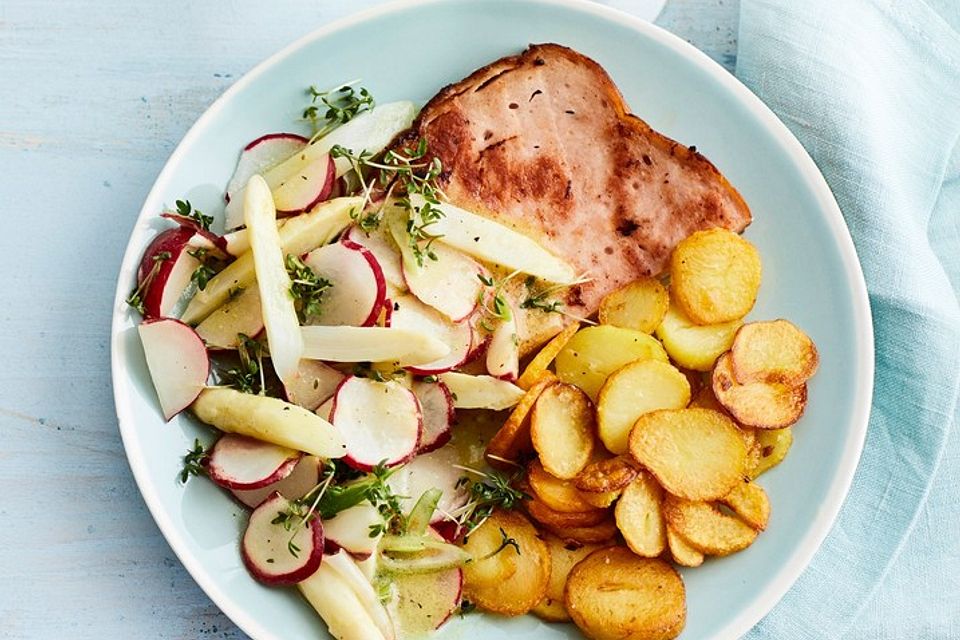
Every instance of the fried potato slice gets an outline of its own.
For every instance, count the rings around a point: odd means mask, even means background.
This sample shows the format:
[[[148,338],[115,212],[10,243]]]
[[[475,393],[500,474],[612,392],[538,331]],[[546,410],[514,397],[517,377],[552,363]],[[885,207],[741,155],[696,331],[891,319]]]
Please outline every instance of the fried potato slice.
[[[571,620],[564,606],[564,591],[567,579],[569,573],[576,564],[600,547],[596,544],[584,544],[565,542],[554,535],[546,535],[544,539],[550,554],[551,562],[551,573],[546,593],[543,599],[533,608],[531,612],[544,620],[551,622],[565,622]]]
[[[615,546],[595,551],[575,566],[568,576],[564,598],[566,609],[577,626],[592,640],[668,640],[679,635],[685,624],[686,612],[684,583],[673,567],[661,560],[637,557],[626,547]]]
[[[677,410],[661,410],[645,414],[638,419],[630,435],[629,446],[631,456],[654,475],[663,487],[672,494],[692,500],[714,500],[726,495],[746,473],[747,448],[742,435],[734,423],[721,413],[706,409],[686,408]]]
[[[636,420],[643,414],[660,409],[678,409],[686,407],[690,400],[690,385],[685,376],[671,364],[655,360],[639,360],[628,364],[614,372],[601,387],[597,409],[597,424],[599,437],[608,450],[618,455],[627,452],[629,434]]]
[[[669,295],[667,289],[655,278],[643,278],[629,283],[605,296],[601,301],[599,309],[599,322],[603,325],[609,325],[651,333],[659,326],[669,305]]]
[[[466,598],[483,609],[507,616],[522,615],[542,600],[547,588],[551,569],[549,551],[531,523],[520,512],[498,510],[466,537],[463,547],[473,559],[464,566],[464,593]],[[510,545],[503,546],[504,536],[516,541],[518,549]]]
[[[542,524],[557,528],[572,527],[588,527],[598,524],[608,516],[608,510],[591,508],[587,511],[573,512],[565,512],[552,509],[534,495],[533,500],[528,500],[524,504],[528,513],[533,520]]]
[[[758,531],[764,531],[769,521],[771,510],[769,498],[763,488],[749,480],[740,483],[729,493],[718,501],[730,508],[739,518]]]
[[[586,392],[591,399],[596,401],[600,388],[610,374],[630,362],[641,359],[656,359],[666,362],[669,358],[658,340],[643,332],[611,326],[600,326],[585,327],[576,333],[556,356],[555,364],[556,374],[562,381],[576,385]]]
[[[513,469],[516,462],[533,451],[530,433],[530,414],[537,400],[543,391],[556,382],[555,376],[545,376],[529,389],[516,405],[504,424],[490,440],[485,451],[485,456],[489,465],[502,470]]]
[[[585,502],[596,508],[602,508],[604,509],[610,506],[619,498],[623,491],[613,491],[596,493],[590,492],[585,492],[581,491],[580,495]]]
[[[516,383],[521,389],[528,390],[545,374],[557,355],[579,329],[579,323],[575,322],[564,327],[562,331],[555,336],[545,345],[539,351],[528,363]]]
[[[753,308],[760,285],[762,269],[759,252],[752,244],[732,231],[720,228],[697,231],[679,243],[672,253],[670,263],[671,291],[673,298],[690,319],[699,324],[706,325],[728,322],[742,318]]]
[[[598,493],[616,492],[625,489],[639,473],[636,463],[628,456],[618,456],[611,458],[598,460],[587,465],[574,480],[575,487],[583,492]]]
[[[731,349],[731,359],[736,381],[742,384],[757,382],[778,383],[793,387],[801,385],[811,378],[818,368],[819,358],[815,345],[806,334],[789,321],[781,320],[747,323],[738,330]]]
[[[676,564],[687,567],[697,567],[701,565],[705,558],[701,552],[694,548],[685,540],[670,526],[666,526],[666,532],[667,542],[671,557]]]
[[[611,515],[597,524],[584,527],[556,527],[544,524],[544,528],[566,542],[585,544],[601,544],[611,542],[616,536],[618,531],[615,520]]]
[[[704,372],[710,370],[719,356],[729,350],[742,323],[740,319],[718,324],[698,325],[685,314],[676,304],[672,304],[655,332],[671,359],[679,365],[692,370]]]
[[[662,553],[666,545],[666,533],[661,508],[661,502],[663,498],[663,490],[653,477],[647,472],[642,472],[623,492],[616,505],[615,514],[617,525],[628,547],[638,555],[646,557],[657,557]]]
[[[712,384],[705,384],[693,398],[688,406],[691,408],[702,408],[714,410],[724,414],[727,413],[725,408],[717,400],[712,388]]]
[[[759,532],[735,515],[728,515],[711,503],[687,500],[668,494],[662,505],[663,513],[668,525],[694,548],[705,554],[723,556],[742,550],[752,544]]]
[[[759,465],[761,457],[761,446],[757,438],[757,434],[762,431],[751,427],[740,427],[740,432],[746,445],[747,449],[746,476],[749,477],[751,472]]]
[[[572,481],[558,478],[546,471],[539,460],[534,460],[528,465],[526,479],[532,492],[536,498],[553,510],[568,513],[574,513],[591,511],[597,508],[584,499],[584,494],[577,490]]]
[[[737,383],[733,370],[729,351],[719,358],[715,366],[712,378],[712,387],[717,399],[732,417],[743,425],[764,429],[780,429],[796,423],[804,412],[807,398],[807,389],[805,384],[797,387],[790,387],[782,384],[757,382],[742,384]]]
[[[543,467],[551,474],[559,478],[568,479],[575,477],[591,459],[594,447],[596,427],[594,406],[584,392],[574,385],[563,383],[557,383],[547,387],[535,402],[530,419],[530,434],[533,448],[538,454]]]
[[[755,436],[759,451],[757,462],[749,471],[750,478],[754,479],[782,462],[785,458],[793,442],[792,428],[787,428],[776,430],[755,430]]]

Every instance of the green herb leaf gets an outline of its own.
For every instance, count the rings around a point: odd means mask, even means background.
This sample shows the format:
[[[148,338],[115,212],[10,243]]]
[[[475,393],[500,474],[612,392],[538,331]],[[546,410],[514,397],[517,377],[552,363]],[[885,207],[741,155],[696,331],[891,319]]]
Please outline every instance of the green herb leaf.
[[[195,438],[194,447],[183,456],[183,467],[179,475],[179,479],[182,484],[185,484],[191,476],[198,476],[206,474],[206,462],[209,456],[209,451],[205,449],[200,440]]]
[[[339,126],[348,122],[361,113],[373,109],[375,101],[369,90],[363,87],[356,89],[352,85],[358,81],[353,81],[328,90],[319,90],[314,86],[309,87],[308,94],[311,99],[310,105],[303,110],[303,117],[311,122],[314,133],[313,140],[321,137]]]
[[[177,200],[176,203],[177,214],[194,221],[198,224],[201,229],[205,230],[209,230],[213,220],[213,216],[209,216],[204,214],[199,210],[194,209],[188,200]]]
[[[291,279],[290,293],[296,303],[298,315],[301,322],[306,322],[309,318],[319,316],[322,311],[323,293],[329,288],[333,286],[331,282],[316,275],[314,271],[295,255],[286,255],[286,269]]]

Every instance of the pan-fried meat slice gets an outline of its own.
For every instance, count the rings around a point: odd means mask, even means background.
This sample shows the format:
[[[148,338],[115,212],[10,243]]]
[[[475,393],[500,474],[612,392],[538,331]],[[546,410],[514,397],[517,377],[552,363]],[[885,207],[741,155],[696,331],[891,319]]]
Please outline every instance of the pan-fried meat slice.
[[[553,44],[533,45],[519,55],[504,58],[443,89],[424,108],[410,130],[401,136],[397,145],[407,145],[425,136],[429,150],[443,161],[442,187],[452,203],[490,217],[533,237],[593,280],[570,290],[567,302],[569,311],[586,317],[596,311],[603,296],[630,281],[662,272],[675,245],[696,230],[718,226],[741,232],[752,219],[746,203],[714,166],[699,153],[664,136],[630,113],[614,83],[596,62],[568,48]]]

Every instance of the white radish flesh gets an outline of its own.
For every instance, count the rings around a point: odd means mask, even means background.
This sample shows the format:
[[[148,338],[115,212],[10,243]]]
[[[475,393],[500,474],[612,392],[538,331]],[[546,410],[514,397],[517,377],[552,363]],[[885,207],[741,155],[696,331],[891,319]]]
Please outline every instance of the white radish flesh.
[[[393,381],[379,382],[366,378],[351,376],[342,383],[335,394],[331,422],[342,435],[346,444],[345,462],[361,471],[369,471],[380,462],[393,466],[408,461],[415,453],[421,437],[422,423],[418,401],[410,390]]]
[[[191,404],[203,390],[210,371],[210,362],[204,343],[192,328],[176,320],[170,319],[145,320],[138,328],[148,368],[164,416],[167,421]]]
[[[190,283],[193,272],[200,266],[200,262],[188,252],[190,242],[195,236],[194,230],[182,227],[165,230],[155,237],[143,255],[138,273],[138,287],[142,288],[141,297],[143,302],[145,318],[171,317],[174,310]]]
[[[346,446],[341,434],[330,422],[303,408],[272,397],[247,394],[225,387],[209,387],[203,390],[191,406],[193,413],[202,421],[228,433],[236,433],[325,458],[340,458],[346,453]]]
[[[389,235],[381,225],[367,234],[355,225],[347,229],[343,237],[346,240],[364,247],[372,253],[381,267],[385,280],[397,290],[405,290],[406,286],[403,276],[399,250]]]
[[[234,434],[226,434],[219,439],[211,451],[207,466],[208,475],[213,482],[228,489],[250,490],[261,488],[276,483],[290,475],[302,456],[299,451]]]
[[[250,515],[247,527],[241,542],[241,554],[245,564],[255,579],[269,585],[295,584],[308,578],[319,569],[323,556],[323,525],[318,517],[292,531],[288,531],[282,523],[273,523],[279,513],[287,511],[291,503],[284,497],[276,494],[259,505]]]
[[[449,350],[447,354],[432,361],[418,363],[407,368],[414,373],[424,375],[439,373],[453,369],[465,362],[470,354],[474,336],[474,331],[469,323],[454,323],[435,310],[425,305],[414,297],[407,295],[394,300],[393,309],[391,313],[391,329],[403,329],[422,332],[435,337],[445,344]]]
[[[340,198],[323,203],[308,213],[289,219],[279,230],[282,253],[299,256],[329,241],[351,223],[350,211],[360,203],[360,198]],[[249,286],[256,280],[253,255],[249,251],[239,257],[208,282],[206,288],[194,296],[181,319],[190,324],[196,324],[229,299],[231,291]]]
[[[520,342],[517,325],[517,311],[511,307],[510,317],[506,319],[501,319],[494,329],[487,348],[486,359],[486,366],[488,373],[497,378],[510,381],[516,380],[519,374],[519,346]]]
[[[304,343],[299,330],[299,322],[293,300],[290,294],[291,282],[286,270],[282,245],[276,224],[276,212],[271,194],[265,181],[258,175],[253,175],[245,189],[244,210],[244,220],[249,231],[264,324],[270,348],[271,361],[278,376],[286,385],[296,377]]]
[[[516,405],[525,392],[513,383],[487,375],[472,375],[456,372],[441,373],[439,379],[446,384],[453,395],[455,408],[474,409],[504,410]]]
[[[328,198],[336,180],[335,169],[332,158],[328,155],[324,155],[314,160],[299,171],[292,174],[276,187],[272,191],[279,215],[290,216],[309,210],[322,201]]]
[[[378,627],[372,617],[351,587],[333,568],[322,564],[312,576],[298,584],[298,589],[326,623],[330,635],[338,640],[389,640]]]
[[[241,153],[234,173],[227,185],[225,192],[225,198],[228,204],[243,198],[237,198],[253,175],[262,174],[286,160],[304,148],[308,140],[302,136],[290,133],[272,133],[260,137],[248,143]],[[228,206],[225,228],[229,231],[243,225],[242,207],[237,207],[232,210],[236,212],[232,217]]]
[[[468,496],[466,487],[457,487],[458,481],[465,473],[453,465],[460,465],[460,457],[458,451],[450,444],[430,452],[418,455],[391,475],[387,482],[396,495],[403,496],[401,503],[404,512],[409,512],[426,490],[436,488],[442,491],[441,498],[430,522],[435,523],[445,519],[444,514],[449,514],[466,503]]]
[[[419,381],[413,383],[412,390],[419,401],[423,418],[423,432],[418,453],[425,453],[441,447],[449,441],[451,437],[454,418],[454,402],[450,391],[443,382],[425,382]]]
[[[320,304],[321,310],[317,317],[310,317],[310,324],[330,326],[371,326],[375,324],[385,299],[386,291],[384,276],[379,264],[372,253],[356,244],[345,242],[339,242],[320,247],[312,251],[304,258],[304,262],[317,276],[330,282],[332,286],[324,291]]]
[[[319,481],[321,460],[315,456],[302,456],[290,474],[285,478],[259,489],[245,490],[231,490],[232,494],[243,504],[251,508],[255,508],[274,493],[278,493],[289,500],[296,500],[307,494]]]
[[[342,580],[350,587],[385,638],[390,639],[394,637],[394,628],[388,612],[381,602],[372,584],[357,565],[354,559],[345,553],[337,553],[325,556],[324,562],[337,573]]]
[[[427,333],[428,327],[407,328],[385,327],[345,327],[306,326],[300,328],[304,345],[303,357],[334,362],[398,362],[402,365],[430,362],[443,357],[450,352],[450,347],[440,340]]]
[[[238,345],[238,334],[244,334],[251,338],[256,336],[264,329],[260,301],[260,294],[256,285],[242,290],[232,299],[217,309],[195,328],[197,332],[209,349],[236,349]]]
[[[339,512],[332,518],[325,520],[324,524],[326,540],[331,543],[355,556],[366,557],[377,550],[380,536],[370,537],[370,526],[383,523],[383,518],[374,506],[365,501]]]
[[[576,278],[576,273],[570,265],[544,248],[534,240],[491,219],[470,212],[442,201],[438,207],[444,215],[430,226],[431,233],[442,236],[442,242],[486,262],[500,265],[509,270],[516,270],[555,283],[572,283]],[[415,195],[411,197],[412,206],[419,207],[426,203],[421,196]]]
[[[322,403],[331,398],[339,385],[345,377],[343,373],[317,360],[301,359],[298,374],[292,383],[285,385],[285,392],[288,401],[312,411],[316,410]]]

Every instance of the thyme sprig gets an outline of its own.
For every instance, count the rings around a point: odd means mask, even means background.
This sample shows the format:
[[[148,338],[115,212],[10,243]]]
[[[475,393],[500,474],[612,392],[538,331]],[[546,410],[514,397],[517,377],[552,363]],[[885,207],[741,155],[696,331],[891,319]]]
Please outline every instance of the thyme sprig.
[[[303,110],[303,118],[310,121],[313,131],[311,142],[323,136],[343,124],[347,123],[362,112],[372,110],[375,105],[375,100],[369,90],[364,87],[354,88],[360,80],[355,80],[327,90],[319,90],[314,86],[310,86],[307,91],[311,101],[310,105]]]
[[[221,381],[241,392],[260,395],[265,395],[266,390],[263,362],[263,344],[243,333],[237,333],[237,349],[240,362],[240,366],[227,370],[221,374]]]
[[[191,281],[196,285],[199,290],[204,290],[210,279],[216,275],[219,269],[211,264],[214,261],[208,249],[200,247],[193,250],[188,250],[188,254],[198,260],[200,264],[194,271],[191,276]]]
[[[478,278],[485,288],[479,293],[479,306],[482,313],[479,325],[488,332],[492,332],[494,328],[490,321],[510,321],[513,317],[512,309],[504,292],[504,288],[512,279],[518,275],[520,271],[515,271],[498,280],[482,273],[478,274]]]
[[[564,303],[560,300],[553,297],[558,293],[571,287],[587,283],[591,280],[585,277],[577,278],[574,282],[554,284],[539,290],[536,285],[536,278],[530,274],[524,282],[527,292],[526,296],[520,304],[521,309],[538,309],[546,313],[557,313],[590,325],[597,324],[592,321],[570,313],[564,309]]]
[[[463,476],[457,481],[456,488],[468,487],[468,503],[448,514],[464,530],[467,535],[482,524],[497,509],[512,509],[518,506],[522,500],[531,498],[528,494],[511,486],[521,478],[524,471],[522,467],[509,476],[495,471],[485,472],[461,465],[452,465],[457,468],[480,477],[474,481],[468,476]]]
[[[185,484],[191,476],[198,476],[206,474],[206,463],[209,456],[209,452],[199,440],[195,438],[194,447],[183,456],[183,466],[179,476],[180,484]]]
[[[306,322],[309,318],[319,316],[322,311],[322,304],[324,292],[333,285],[330,281],[319,276],[297,256],[288,254],[285,263],[286,269],[291,279],[290,293],[296,303],[298,315],[301,322]]]
[[[505,530],[501,527],[498,528],[501,535],[501,543],[496,549],[474,560],[474,562],[479,562],[495,556],[509,547],[513,548],[518,556],[522,555],[519,544],[515,538],[508,536]]]
[[[139,283],[125,300],[125,302],[139,312],[141,315],[145,315],[144,295],[159,272],[162,263],[172,258],[171,252],[167,251],[162,251],[153,256],[152,261],[151,269]]]

